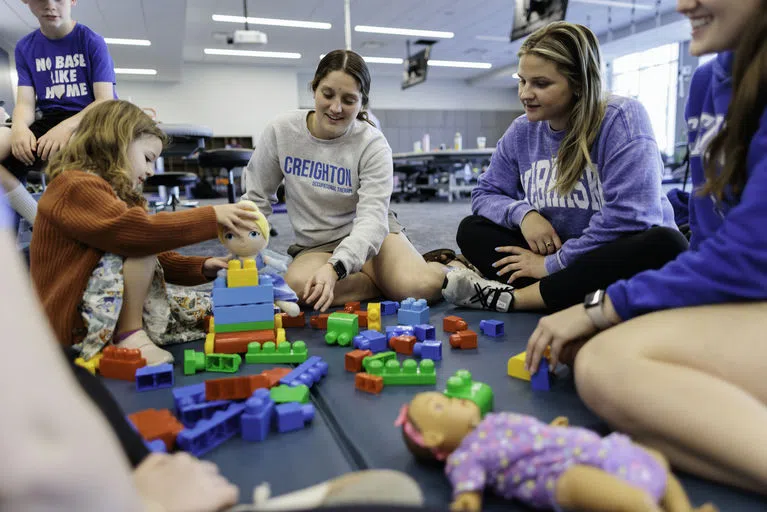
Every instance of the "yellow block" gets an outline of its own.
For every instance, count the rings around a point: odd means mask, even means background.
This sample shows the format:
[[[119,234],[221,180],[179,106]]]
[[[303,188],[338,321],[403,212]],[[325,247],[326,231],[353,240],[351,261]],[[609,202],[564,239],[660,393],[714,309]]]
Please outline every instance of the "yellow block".
[[[208,332],[210,333],[214,333],[215,332],[215,328],[214,317],[211,316],[209,320]]]
[[[95,375],[96,371],[99,367],[101,358],[103,357],[102,352],[92,357],[87,363],[82,357],[76,358],[74,362],[79,366],[83,367],[93,375]]]
[[[206,335],[206,339],[204,345],[204,352],[206,355],[209,354],[214,353],[215,335],[215,333],[209,333]]]
[[[238,259],[230,260],[227,275],[227,287],[235,287],[258,286],[259,282],[255,259],[249,258],[244,260],[244,267]]]
[[[282,324],[282,318],[281,314],[275,314],[274,317],[274,325],[275,329],[280,329],[283,327]]]
[[[508,360],[507,371],[508,375],[522,380],[530,381],[531,377],[530,373],[524,369],[524,367],[526,356],[526,352],[523,352],[512,357]]]
[[[370,330],[381,331],[381,324],[380,303],[368,303],[367,308],[367,329]]]
[[[279,329],[276,329],[276,343],[286,342],[286,334],[285,329],[281,328],[277,328]]]

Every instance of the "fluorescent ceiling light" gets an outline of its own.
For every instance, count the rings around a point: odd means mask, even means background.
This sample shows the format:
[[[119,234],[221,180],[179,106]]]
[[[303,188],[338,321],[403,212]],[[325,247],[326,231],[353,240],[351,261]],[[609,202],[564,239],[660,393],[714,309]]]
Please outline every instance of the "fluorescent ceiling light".
[[[107,44],[118,45],[141,46],[150,46],[152,41],[141,39],[134,39],[112,38],[103,38]]]
[[[396,28],[372,26],[357,25],[354,30],[357,32],[374,33],[409,36],[416,37],[424,37],[445,38],[449,39],[454,37],[454,32],[431,31],[427,30],[409,29]]]
[[[114,70],[116,74],[121,74],[142,75],[157,75],[157,70],[153,69],[129,68],[115,68]]]
[[[614,7],[630,8],[635,8],[638,10],[651,10],[655,8],[650,5],[637,3],[633,4],[627,1],[603,0],[570,0],[574,3],[582,3],[589,4],[602,5]]]
[[[243,50],[223,49],[216,49],[206,48],[203,52],[207,55],[220,55],[231,56],[254,57],[271,58],[294,59],[301,59],[301,53],[280,52],[260,51]]]
[[[400,58],[375,57],[362,56],[363,60],[368,63],[391,64],[396,64],[401,65],[404,63],[404,59]],[[327,54],[320,54],[320,60],[324,58]]]
[[[480,69],[490,69],[493,65],[490,63],[477,62],[457,61],[429,60],[428,61],[428,66],[445,67],[463,68]]]
[[[510,42],[510,37],[508,36],[493,36],[480,35],[476,36],[477,41],[478,40],[490,41],[497,42]]]
[[[333,28],[330,23],[293,20],[281,19],[263,18],[236,16],[214,14],[212,17],[213,21],[236,23],[260,25],[276,26],[300,28],[322,29],[327,30]]]

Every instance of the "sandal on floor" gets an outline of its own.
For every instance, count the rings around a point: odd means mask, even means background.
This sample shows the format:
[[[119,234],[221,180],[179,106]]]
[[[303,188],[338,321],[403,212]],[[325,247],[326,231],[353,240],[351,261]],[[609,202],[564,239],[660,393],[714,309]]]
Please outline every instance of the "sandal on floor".
[[[436,262],[445,265],[450,262],[454,261],[457,257],[456,252],[448,248],[439,249],[433,250],[423,254],[423,257],[426,262]]]

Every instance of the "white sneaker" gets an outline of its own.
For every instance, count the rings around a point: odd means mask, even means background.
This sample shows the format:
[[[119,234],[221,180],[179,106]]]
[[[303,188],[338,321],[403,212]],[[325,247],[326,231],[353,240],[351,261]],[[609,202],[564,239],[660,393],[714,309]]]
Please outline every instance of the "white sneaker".
[[[476,309],[480,309],[499,312],[508,312],[512,307],[514,298],[513,293],[514,287],[499,282],[486,279],[467,269],[459,269],[449,272],[446,276],[447,284],[441,292],[445,300],[456,305]]]
[[[119,348],[139,349],[142,355],[146,360],[147,366],[154,366],[166,363],[174,363],[174,356],[169,352],[155,345],[143,329],[136,332],[114,345]]]

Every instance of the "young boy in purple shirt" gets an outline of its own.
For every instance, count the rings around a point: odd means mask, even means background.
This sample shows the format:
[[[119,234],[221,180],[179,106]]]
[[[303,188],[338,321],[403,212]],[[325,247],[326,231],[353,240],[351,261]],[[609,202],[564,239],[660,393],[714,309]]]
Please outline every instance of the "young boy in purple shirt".
[[[7,201],[26,220],[33,224],[37,209],[36,203],[21,182],[31,168],[40,166],[65,145],[78,125],[84,110],[94,103],[116,98],[114,65],[103,38],[87,27],[74,21],[71,16],[71,9],[77,0],[22,0],[38,20],[41,28],[20,39],[16,46],[15,57],[18,75],[17,99],[12,118],[12,128],[0,128],[0,183],[7,193]]]

